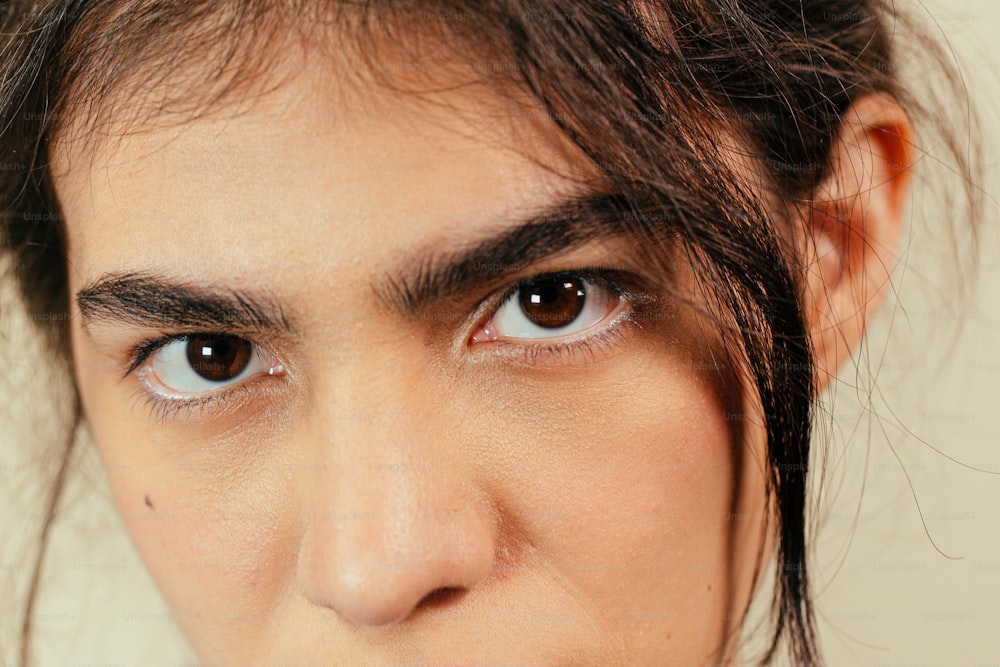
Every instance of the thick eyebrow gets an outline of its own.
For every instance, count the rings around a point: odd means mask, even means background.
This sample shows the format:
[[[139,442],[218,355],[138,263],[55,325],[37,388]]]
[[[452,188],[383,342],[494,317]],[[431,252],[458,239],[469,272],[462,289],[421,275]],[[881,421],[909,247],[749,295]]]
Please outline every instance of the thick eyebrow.
[[[385,275],[374,288],[388,308],[411,316],[463,293],[496,284],[511,274],[525,270],[533,264],[563,251],[592,241],[629,235],[637,226],[630,219],[629,208],[622,196],[590,193],[562,200],[529,217],[519,224],[497,235],[473,243],[463,250],[442,253],[433,249],[418,253],[401,268]]]
[[[605,194],[586,194],[564,199],[530,216],[519,224],[494,236],[473,243],[465,249],[443,254],[434,250],[419,252],[400,268],[384,276],[375,288],[382,301],[393,310],[411,315],[461,294],[500,282],[506,277],[559,252],[596,240],[624,236],[634,229],[624,197]],[[108,273],[77,293],[76,302],[86,325],[102,323],[169,329],[290,333],[292,329],[278,302],[267,295],[195,285],[147,272]]]
[[[181,328],[201,330],[290,332],[291,328],[277,302],[263,294],[251,294],[235,290],[225,290],[191,285],[153,274],[132,272],[106,274],[77,293],[76,301],[86,326],[98,323],[131,325],[152,328]]]

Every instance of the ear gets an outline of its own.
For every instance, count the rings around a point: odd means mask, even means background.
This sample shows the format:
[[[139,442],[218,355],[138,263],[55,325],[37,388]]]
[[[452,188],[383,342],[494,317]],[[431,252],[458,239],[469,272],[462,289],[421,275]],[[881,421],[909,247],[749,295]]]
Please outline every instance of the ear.
[[[914,154],[912,126],[905,112],[890,95],[881,93],[866,96],[854,102],[845,113],[831,149],[831,170],[810,201],[799,210],[806,224],[805,255],[807,259],[806,313],[816,361],[818,390],[825,388],[861,342],[866,326],[887,293],[901,234],[904,209],[909,192],[910,174]]]

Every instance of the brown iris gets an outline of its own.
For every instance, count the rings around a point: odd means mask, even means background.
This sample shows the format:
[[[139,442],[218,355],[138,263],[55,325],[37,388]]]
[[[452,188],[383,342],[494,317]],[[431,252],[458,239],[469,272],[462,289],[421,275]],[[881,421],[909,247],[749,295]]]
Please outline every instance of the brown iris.
[[[187,337],[186,355],[189,363],[193,370],[204,379],[217,382],[230,380],[238,376],[248,366],[252,352],[252,344],[247,340],[233,336],[198,334]]]
[[[521,310],[530,321],[539,326],[554,329],[566,326],[573,322],[582,312],[586,299],[586,294],[582,280],[562,277],[558,278],[541,278],[519,289],[519,299]]]

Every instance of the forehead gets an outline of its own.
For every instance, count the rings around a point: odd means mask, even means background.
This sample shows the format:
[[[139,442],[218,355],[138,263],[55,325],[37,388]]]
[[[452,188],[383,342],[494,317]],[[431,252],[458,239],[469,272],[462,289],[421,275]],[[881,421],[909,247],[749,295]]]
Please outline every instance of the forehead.
[[[74,279],[87,280],[108,271],[161,269],[197,276],[237,275],[249,281],[309,267],[331,267],[362,261],[379,264],[401,248],[448,240],[475,226],[492,226],[593,175],[546,118],[529,102],[499,93],[484,82],[464,82],[448,92],[409,94],[373,85],[362,89],[329,60],[310,58],[304,52],[284,60],[270,78],[277,83],[222,107],[178,121],[177,117],[154,114],[137,124],[108,123],[107,137],[59,143],[53,153],[55,186],[66,218]]]

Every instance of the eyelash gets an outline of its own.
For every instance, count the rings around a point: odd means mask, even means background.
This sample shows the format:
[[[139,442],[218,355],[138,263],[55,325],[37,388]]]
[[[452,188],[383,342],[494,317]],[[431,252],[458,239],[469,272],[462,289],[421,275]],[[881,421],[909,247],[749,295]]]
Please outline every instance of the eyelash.
[[[541,365],[571,360],[578,361],[582,358],[592,358],[604,350],[612,347],[626,338],[626,332],[622,329],[629,324],[637,327],[637,323],[626,314],[615,319],[615,323],[607,326],[590,335],[567,342],[525,344],[506,342],[496,342],[491,344],[499,346],[499,354],[507,360],[532,365]]]
[[[253,389],[251,385],[255,383],[254,379],[247,380],[206,394],[182,398],[166,398],[145,387],[141,387],[136,393],[136,397],[139,401],[143,402],[153,418],[158,421],[166,421],[179,417],[190,417],[210,412],[216,415],[222,410],[226,409],[234,398],[249,398]],[[235,403],[235,407],[239,407],[239,403]]]
[[[536,274],[516,281],[485,301],[476,320],[478,328],[495,315],[500,306],[519,291],[542,279],[583,279],[612,292],[628,303],[626,310],[611,321],[596,326],[596,331],[570,340],[530,343],[499,340],[484,344],[492,348],[506,360],[532,365],[540,365],[565,361],[592,358],[600,352],[617,344],[627,337],[627,327],[641,328],[641,324],[636,317],[638,311],[654,302],[655,298],[646,290],[642,288],[642,280],[637,276],[621,270],[604,267],[588,267],[580,269]]]
[[[232,399],[239,397],[249,397],[255,384],[263,378],[252,378],[209,392],[187,397],[167,397],[153,390],[143,378],[135,393],[135,398],[144,404],[154,418],[163,421],[181,416],[188,417],[195,413],[200,414],[211,412],[218,414],[220,410],[225,409]],[[171,334],[143,340],[131,348],[128,354],[128,366],[122,379],[136,372],[141,372],[141,368],[156,351],[173,342],[184,339],[196,332],[189,332],[181,334]],[[245,339],[258,348],[264,347],[251,338]],[[227,332],[212,332],[220,335]]]
[[[499,307],[520,290],[542,279],[582,279],[609,290],[627,302],[627,308],[610,322],[598,325],[596,331],[570,340],[528,343],[499,340],[483,344],[506,360],[531,365],[542,365],[593,356],[627,338],[627,327],[642,328],[635,316],[637,310],[654,301],[650,294],[640,288],[641,278],[620,270],[602,267],[589,267],[584,269],[536,274],[516,281],[486,299],[477,310],[477,328],[495,315]],[[233,398],[249,398],[260,378],[252,378],[203,394],[182,398],[161,396],[143,379],[137,389],[136,398],[144,403],[154,418],[161,421],[211,412],[216,414],[232,405],[238,407],[242,401],[233,402]],[[127,368],[122,379],[138,371],[161,348],[196,332],[170,334],[143,340],[131,348],[127,356]],[[265,346],[247,337],[248,342],[260,348]],[[221,331],[199,333],[227,334]]]

